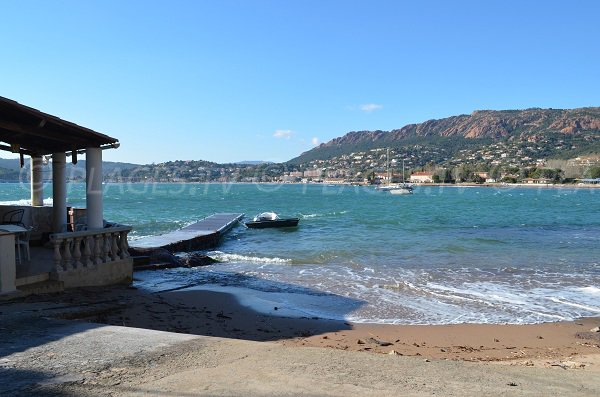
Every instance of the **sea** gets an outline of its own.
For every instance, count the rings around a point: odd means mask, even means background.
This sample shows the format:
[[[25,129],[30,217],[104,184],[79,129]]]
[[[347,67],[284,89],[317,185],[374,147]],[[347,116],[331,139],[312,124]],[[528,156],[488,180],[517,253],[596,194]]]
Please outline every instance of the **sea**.
[[[246,229],[242,223],[226,235],[218,248],[203,252],[219,262],[203,267],[136,272],[134,285],[154,292],[172,289],[206,289],[234,294],[242,304],[260,312],[286,316],[317,317],[363,323],[413,324],[503,323],[520,324],[561,321],[600,315],[600,189],[571,188],[417,186],[413,195],[393,195],[364,186],[305,184],[104,184],[104,210],[106,220],[132,225],[131,240],[158,235],[178,229],[214,213],[225,212],[245,213],[249,218],[262,211],[274,211],[283,216],[300,217],[299,227],[289,229]],[[28,184],[0,183],[1,203],[26,204],[29,196]],[[68,206],[85,207],[85,185],[71,182],[68,186]],[[46,185],[44,195],[51,203],[51,185]]]

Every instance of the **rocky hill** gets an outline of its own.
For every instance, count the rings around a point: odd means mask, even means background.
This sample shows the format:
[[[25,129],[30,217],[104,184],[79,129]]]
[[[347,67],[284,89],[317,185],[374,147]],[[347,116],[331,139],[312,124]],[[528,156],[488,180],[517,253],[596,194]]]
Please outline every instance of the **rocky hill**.
[[[523,110],[505,110],[501,111],[487,110],[474,111],[471,115],[454,116],[442,119],[430,120],[417,124],[410,124],[398,129],[387,131],[354,131],[325,143],[291,160],[290,164],[300,164],[315,160],[326,160],[334,156],[383,147],[399,147],[418,144],[437,146],[443,149],[458,150],[466,146],[485,145],[495,141],[532,142],[546,142],[553,143],[557,139],[545,139],[549,137],[563,137],[569,141],[585,143],[573,147],[572,153],[562,150],[559,157],[600,151],[600,106],[574,109],[545,109],[535,108]],[[545,152],[553,154],[552,148],[544,148]]]

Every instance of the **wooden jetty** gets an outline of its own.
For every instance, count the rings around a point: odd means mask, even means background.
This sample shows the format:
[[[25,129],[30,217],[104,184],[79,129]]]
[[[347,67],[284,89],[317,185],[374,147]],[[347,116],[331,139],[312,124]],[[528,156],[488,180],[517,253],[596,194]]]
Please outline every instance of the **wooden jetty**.
[[[171,252],[181,252],[192,251],[211,248],[217,246],[222,236],[234,227],[245,214],[236,213],[218,213],[207,217],[191,225],[175,231],[161,235],[142,238],[138,240],[131,241],[129,245],[134,248],[142,248],[146,249],[157,248],[163,248]]]

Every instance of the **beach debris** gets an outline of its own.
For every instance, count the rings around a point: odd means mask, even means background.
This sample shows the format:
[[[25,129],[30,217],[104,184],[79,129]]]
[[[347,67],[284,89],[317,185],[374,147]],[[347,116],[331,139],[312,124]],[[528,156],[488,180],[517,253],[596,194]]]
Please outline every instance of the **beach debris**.
[[[578,332],[577,334],[576,332],[576,337],[582,339],[586,339],[591,340],[600,341],[600,332]]]
[[[543,336],[537,336],[537,339],[541,339],[540,340],[545,338],[541,337]]]
[[[530,367],[530,366],[534,366],[534,365],[533,361],[529,360],[524,362],[523,361],[522,365]]]
[[[404,355],[394,350],[392,350],[387,354],[392,355],[401,356]]]
[[[357,340],[357,344],[362,345],[366,343],[362,340],[360,339],[359,339]]]
[[[518,384],[514,382],[510,382],[506,384],[509,386],[513,386],[511,387],[518,386]]]
[[[424,358],[424,362],[430,362],[430,360],[426,358],[425,360]]]
[[[376,339],[371,337],[367,339],[367,342],[379,345],[380,346],[389,346],[393,345],[393,343],[381,340]]]
[[[494,337],[494,342],[500,342],[500,340],[495,338]]]
[[[596,327],[591,329],[590,328],[590,332],[600,332],[600,327]]]
[[[563,361],[561,362],[556,362],[550,363],[550,366],[556,366],[566,370],[569,369],[581,369],[585,367],[585,364],[573,361]]]

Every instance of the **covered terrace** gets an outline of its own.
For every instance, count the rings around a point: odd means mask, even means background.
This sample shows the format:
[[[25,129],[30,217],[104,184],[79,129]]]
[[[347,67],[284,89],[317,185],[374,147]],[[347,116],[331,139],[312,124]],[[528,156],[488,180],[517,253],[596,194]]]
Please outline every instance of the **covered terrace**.
[[[44,283],[64,288],[130,282],[132,277],[132,261],[128,254],[127,235],[131,227],[107,223],[103,216],[103,194],[102,151],[119,147],[117,139],[28,107],[0,96],[0,150],[18,154],[22,168],[27,159],[30,163],[30,182],[31,206],[0,206],[0,294],[11,294],[28,285]],[[86,208],[77,228],[68,227],[67,192],[66,168],[68,156],[72,163],[76,163],[81,155],[85,155],[86,165]],[[43,199],[44,184],[42,170],[44,161],[50,161],[52,166],[52,206],[44,206]],[[29,237],[27,243],[33,247],[30,258],[20,252],[18,242],[23,240],[25,236]],[[10,211],[17,214],[17,219],[10,217]],[[17,225],[3,228],[2,224]]]

